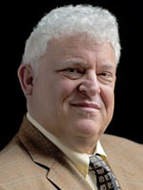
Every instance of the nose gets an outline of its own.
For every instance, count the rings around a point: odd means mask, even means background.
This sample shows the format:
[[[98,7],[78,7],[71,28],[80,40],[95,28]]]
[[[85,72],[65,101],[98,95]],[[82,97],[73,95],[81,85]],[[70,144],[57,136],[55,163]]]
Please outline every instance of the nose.
[[[86,96],[90,97],[88,98],[95,96],[96,94],[100,94],[100,87],[99,82],[97,78],[97,76],[95,72],[88,74],[87,75],[83,80],[78,87],[79,92],[83,95]]]

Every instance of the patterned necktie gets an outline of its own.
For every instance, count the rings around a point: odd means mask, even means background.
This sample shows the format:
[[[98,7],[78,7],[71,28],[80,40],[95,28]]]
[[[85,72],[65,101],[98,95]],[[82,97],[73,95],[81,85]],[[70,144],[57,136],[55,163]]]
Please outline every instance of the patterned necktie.
[[[97,186],[99,190],[121,190],[117,181],[111,170],[103,160],[98,154],[91,156],[90,158],[89,171],[94,171],[94,172],[96,176],[97,182]]]

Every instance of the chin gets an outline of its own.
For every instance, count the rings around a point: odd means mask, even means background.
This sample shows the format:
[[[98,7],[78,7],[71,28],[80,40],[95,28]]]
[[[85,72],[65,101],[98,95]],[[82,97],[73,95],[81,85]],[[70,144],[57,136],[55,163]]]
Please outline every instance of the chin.
[[[79,121],[75,124],[74,125],[76,128],[77,134],[83,136],[88,137],[97,136],[97,137],[102,134],[103,129],[102,125],[92,120],[81,120],[83,121]]]

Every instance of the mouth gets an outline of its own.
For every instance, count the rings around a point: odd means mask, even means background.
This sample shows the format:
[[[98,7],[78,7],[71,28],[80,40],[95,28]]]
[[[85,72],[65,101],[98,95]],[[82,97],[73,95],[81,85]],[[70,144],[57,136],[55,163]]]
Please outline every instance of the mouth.
[[[74,107],[80,108],[88,111],[96,111],[101,109],[101,106],[98,104],[94,102],[78,102],[70,104]]]

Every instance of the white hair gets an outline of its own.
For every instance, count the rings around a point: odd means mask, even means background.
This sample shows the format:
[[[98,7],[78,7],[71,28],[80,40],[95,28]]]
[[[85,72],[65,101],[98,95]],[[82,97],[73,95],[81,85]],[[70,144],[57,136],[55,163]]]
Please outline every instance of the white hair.
[[[54,9],[42,18],[41,20],[33,30],[30,36],[26,42],[25,49],[22,62],[28,64],[33,64],[38,63],[38,59],[46,53],[48,46],[48,42],[54,38],[62,37],[68,35],[74,35],[80,33],[86,33],[90,37],[96,40],[96,42],[109,42],[112,46],[114,50],[116,59],[116,63],[118,63],[120,58],[120,43],[118,31],[118,24],[115,16],[113,15],[107,10],[100,7],[94,7],[90,5],[79,5],[75,6],[71,5],[66,6]]]

